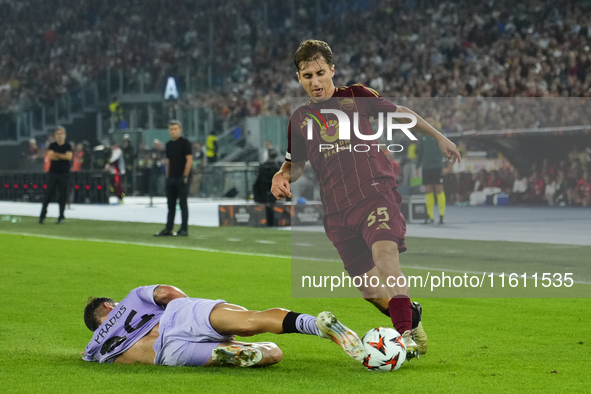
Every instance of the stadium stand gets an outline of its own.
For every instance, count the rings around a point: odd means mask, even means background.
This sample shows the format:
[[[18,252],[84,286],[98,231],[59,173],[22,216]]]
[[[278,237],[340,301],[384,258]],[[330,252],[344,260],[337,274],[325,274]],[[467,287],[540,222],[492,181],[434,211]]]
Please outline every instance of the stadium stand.
[[[172,8],[157,0],[109,1],[100,2],[63,0],[57,8],[52,3],[38,0],[0,1],[0,14],[12,16],[3,20],[4,33],[0,43],[0,140],[13,139],[13,130],[20,120],[10,115],[36,106],[52,104],[96,81],[104,81],[106,73],[125,86],[116,86],[122,92],[150,92],[159,90],[166,75],[178,75],[185,78],[187,89],[178,104],[180,108],[206,107],[214,113],[213,125],[233,125],[248,116],[289,115],[290,97],[302,95],[292,62],[293,53],[301,40],[313,37],[331,42],[337,66],[336,85],[362,83],[379,91],[384,96],[404,98],[402,104],[428,113],[437,111],[442,130],[452,136],[501,132],[507,128],[525,130],[548,127],[589,125],[585,103],[566,98],[591,96],[590,54],[591,22],[588,2],[531,0],[521,2],[425,1],[387,1],[365,0],[324,2],[309,0],[270,3],[264,0],[235,0],[220,2],[180,0]],[[586,200],[573,191],[589,169],[589,161],[572,158],[561,152],[559,156],[530,158],[526,164],[512,161],[512,166],[525,167],[526,176],[532,175],[530,163],[548,159],[570,179],[566,201],[576,204]],[[522,99],[518,102],[522,111],[508,111],[514,101],[443,101],[420,107],[417,97],[485,97],[565,97],[562,107],[546,105],[544,101]],[[36,145],[29,141],[31,134],[22,134],[23,144]],[[462,202],[469,193],[458,191],[456,200]],[[36,142],[42,152],[44,142],[38,137]],[[481,145],[481,141],[468,141],[470,146]],[[61,106],[57,105],[54,116],[58,119]],[[30,153],[36,159],[43,157],[38,153]],[[513,184],[507,175],[504,184]],[[466,180],[463,189],[471,190]],[[458,120],[457,112],[466,115]]]
[[[14,16],[3,21],[4,35],[1,41],[0,107],[5,111],[56,98],[69,89],[83,86],[108,68],[126,70],[131,77],[129,84],[143,78],[147,85],[160,84],[159,77],[166,71],[194,63],[212,64],[219,76],[214,87],[223,87],[223,92],[190,99],[202,101],[231,113],[257,113],[286,114],[280,99],[300,93],[293,70],[286,70],[286,65],[300,41],[312,36],[332,42],[337,67],[337,83],[361,82],[391,97],[477,96],[492,97],[534,96],[539,97],[590,96],[589,56],[590,20],[584,2],[535,0],[521,2],[501,1],[496,2],[364,1],[322,3],[309,0],[268,5],[263,0],[212,2],[181,0],[173,8],[155,0],[118,2],[64,1],[56,9],[50,1],[26,0],[0,2],[1,14]]]

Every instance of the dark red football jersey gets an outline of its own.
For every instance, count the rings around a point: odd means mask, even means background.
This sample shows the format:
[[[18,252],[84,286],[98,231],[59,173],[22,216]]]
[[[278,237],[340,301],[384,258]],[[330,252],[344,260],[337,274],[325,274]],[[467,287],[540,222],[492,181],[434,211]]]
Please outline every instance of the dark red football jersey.
[[[288,144],[286,160],[294,162],[309,161],[316,174],[320,187],[325,214],[331,214],[350,207],[363,200],[390,189],[397,187],[392,165],[382,150],[376,146],[378,141],[359,139],[353,131],[354,112],[359,114],[359,132],[364,135],[374,135],[370,122],[371,117],[377,118],[379,113],[396,112],[396,106],[382,97],[374,90],[359,84],[353,86],[336,88],[333,97],[323,102],[315,103],[310,100],[294,112],[290,119],[288,129]],[[322,109],[337,109],[347,114],[351,123],[351,140],[339,140],[339,124],[336,114],[320,114]],[[308,122],[313,122],[313,138],[308,140]],[[362,145],[371,146],[367,152],[355,151],[350,147],[365,149]]]

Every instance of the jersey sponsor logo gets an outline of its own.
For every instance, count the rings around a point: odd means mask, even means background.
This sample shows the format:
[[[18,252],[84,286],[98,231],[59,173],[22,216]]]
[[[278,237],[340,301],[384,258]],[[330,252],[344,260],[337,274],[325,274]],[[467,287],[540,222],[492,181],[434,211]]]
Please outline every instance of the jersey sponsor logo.
[[[306,117],[302,125],[302,129],[303,128],[310,124],[313,130],[313,124],[312,120],[316,121],[319,126],[320,130],[320,137],[325,141],[331,143],[339,139],[339,128],[338,121],[334,120],[326,121],[322,122],[316,117],[313,119]]]
[[[324,158],[327,158],[335,154],[345,151],[351,152],[352,150],[350,141],[340,140],[334,144],[319,144],[319,151],[324,153]]]
[[[325,141],[330,143],[334,142],[339,139],[339,125],[337,120],[331,120],[327,121],[322,118],[322,122],[318,117],[308,113],[313,118],[307,117],[305,118],[302,124],[302,128],[306,128],[308,124],[313,130],[313,120],[319,125],[320,131],[320,137]]]
[[[338,131],[339,127],[338,122],[334,120],[327,121],[328,129],[322,126],[320,135],[323,140],[327,142],[333,142],[337,140],[339,135]]]
[[[337,120],[326,121],[322,115],[316,111],[309,108],[306,108],[310,111],[304,113],[309,116],[305,118],[301,128],[308,127],[308,133],[310,133],[310,129],[313,129],[313,124],[312,120],[314,120],[320,129],[320,135],[323,140],[327,142],[332,142],[336,141],[339,137],[339,125]],[[310,134],[308,134],[309,138],[310,139]]]

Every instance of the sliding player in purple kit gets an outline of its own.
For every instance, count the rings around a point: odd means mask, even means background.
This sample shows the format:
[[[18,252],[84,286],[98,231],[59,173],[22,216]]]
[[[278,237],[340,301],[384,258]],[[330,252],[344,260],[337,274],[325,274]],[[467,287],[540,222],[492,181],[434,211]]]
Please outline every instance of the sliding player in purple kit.
[[[402,333],[409,360],[427,351],[427,337],[421,323],[422,308],[418,303],[410,301],[408,285],[399,286],[398,279],[404,276],[400,268],[399,255],[407,249],[404,242],[406,230],[405,220],[400,211],[401,199],[392,167],[382,150],[372,149],[366,152],[353,152],[350,147],[356,144],[372,144],[351,133],[350,141],[344,140],[334,149],[322,149],[329,142],[339,143],[335,135],[338,131],[338,118],[333,114],[321,113],[322,109],[339,110],[346,113],[354,121],[353,113],[358,113],[360,133],[366,135],[374,135],[369,118],[380,113],[394,112],[415,115],[418,124],[412,129],[436,139],[443,154],[453,163],[461,157],[455,145],[410,109],[395,105],[384,99],[374,90],[360,84],[336,88],[333,83],[335,68],[330,47],[324,41],[308,40],[301,44],[294,56],[298,79],[311,99],[291,115],[288,130],[288,145],[285,163],[274,177],[271,192],[276,198],[291,197],[290,184],[298,179],[303,172],[306,161],[309,161],[319,181],[325,214],[324,223],[326,234],[338,251],[345,268],[351,277],[364,275],[378,277],[384,285],[389,277],[397,278],[395,287],[373,287],[362,284],[359,288],[363,297],[391,319],[395,329]],[[308,122],[314,122],[312,139],[308,140]],[[313,114],[322,115],[323,122],[311,119]]]
[[[131,364],[135,363],[174,366],[202,366],[233,365],[244,367],[272,365],[281,361],[282,353],[278,346],[270,342],[250,343],[234,341],[234,335],[249,336],[264,333],[301,333],[331,339],[345,350],[349,356],[359,361],[366,355],[358,335],[343,325],[331,312],[323,312],[317,317],[277,308],[261,311],[249,311],[240,306],[227,303],[223,300],[190,298],[176,287],[164,285],[154,285],[135,288],[119,303],[109,298],[92,298],[84,309],[84,322],[94,335],[86,348],[83,359],[90,362]]]

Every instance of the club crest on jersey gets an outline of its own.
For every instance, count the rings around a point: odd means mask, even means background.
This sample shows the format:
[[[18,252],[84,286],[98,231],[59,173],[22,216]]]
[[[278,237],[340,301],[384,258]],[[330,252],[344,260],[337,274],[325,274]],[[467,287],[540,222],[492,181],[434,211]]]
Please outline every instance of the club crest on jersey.
[[[346,110],[350,111],[351,110],[352,110],[355,104],[355,102],[353,98],[345,98],[342,100],[340,100],[340,106]]]

